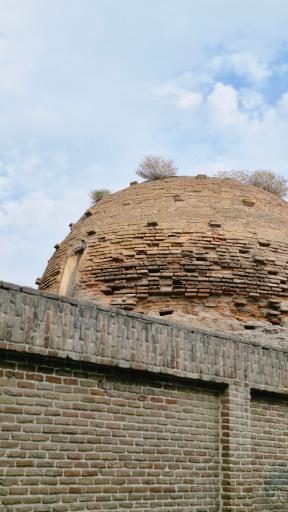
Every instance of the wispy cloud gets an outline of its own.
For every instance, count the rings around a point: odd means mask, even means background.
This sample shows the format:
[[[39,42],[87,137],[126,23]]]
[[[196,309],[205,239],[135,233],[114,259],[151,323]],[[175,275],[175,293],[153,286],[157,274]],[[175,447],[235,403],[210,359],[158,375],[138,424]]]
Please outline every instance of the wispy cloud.
[[[259,61],[252,55],[247,53],[227,53],[222,55],[216,56],[212,61],[212,67],[216,73],[228,73],[232,72],[236,75],[246,78],[248,81],[257,83],[261,82],[270,76],[272,72],[267,63]]]
[[[200,106],[203,100],[203,96],[202,93],[195,91],[190,91],[186,89],[179,87],[172,83],[167,83],[160,87],[155,90],[156,93],[165,98],[175,100],[176,104],[179,108],[186,109],[194,109]]]

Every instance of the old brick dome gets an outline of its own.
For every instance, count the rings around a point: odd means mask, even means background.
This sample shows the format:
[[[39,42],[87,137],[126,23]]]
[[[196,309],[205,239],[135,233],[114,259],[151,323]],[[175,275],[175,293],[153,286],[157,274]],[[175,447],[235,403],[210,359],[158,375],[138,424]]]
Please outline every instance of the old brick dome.
[[[174,311],[195,315],[207,307],[238,318],[265,318],[274,323],[280,323],[288,311],[288,204],[276,196],[255,187],[244,185],[234,180],[211,178],[200,175],[195,177],[175,177],[135,184],[106,198],[85,212],[78,222],[71,226],[71,231],[62,243],[58,245],[40,281],[40,289],[107,303],[121,308],[143,312],[157,312],[164,315]]]

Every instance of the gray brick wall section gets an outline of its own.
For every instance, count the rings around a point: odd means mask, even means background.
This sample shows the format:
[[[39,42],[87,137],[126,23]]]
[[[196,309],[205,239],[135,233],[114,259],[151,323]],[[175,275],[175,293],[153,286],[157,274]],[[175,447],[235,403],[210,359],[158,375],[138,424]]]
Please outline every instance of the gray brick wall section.
[[[288,507],[287,476],[287,414],[288,350],[256,340],[245,341],[201,330],[188,330],[164,321],[41,292],[7,283],[0,283],[0,427],[0,512],[58,512],[98,510],[151,510],[167,512],[238,512],[243,511],[286,512]],[[87,443],[88,453],[83,455],[83,440]],[[128,369],[137,370],[134,381]],[[128,438],[119,444],[117,435]]]
[[[124,312],[86,302],[44,293],[36,290],[7,283],[0,282],[0,348],[50,356],[147,371],[200,380],[227,384],[238,381],[247,383],[254,388],[286,394],[288,385],[288,351],[251,340],[245,341],[214,333],[197,330],[188,330],[161,320],[133,313]]]

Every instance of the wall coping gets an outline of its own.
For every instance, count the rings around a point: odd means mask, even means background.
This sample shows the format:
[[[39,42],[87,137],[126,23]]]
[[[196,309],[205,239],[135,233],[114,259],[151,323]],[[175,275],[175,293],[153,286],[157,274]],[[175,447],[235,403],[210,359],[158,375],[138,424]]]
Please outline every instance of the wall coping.
[[[247,337],[244,339],[233,333],[226,334],[222,332],[198,327],[182,327],[180,323],[172,320],[166,320],[162,318],[158,318],[145,314],[123,310],[112,306],[108,306],[102,303],[85,299],[64,296],[49,292],[44,292],[34,288],[22,285],[18,285],[10,282],[0,281],[0,289],[4,289],[44,297],[56,301],[70,304],[77,307],[83,307],[96,309],[100,311],[110,312],[121,316],[133,318],[145,322],[159,324],[189,332],[199,333],[216,338],[236,341],[239,343],[264,347],[282,352],[288,352],[288,332],[287,335],[287,349],[280,347],[275,347],[265,340],[261,340],[258,333],[259,338],[255,338],[255,333],[249,338],[247,332]]]
[[[253,338],[244,340],[240,338],[204,329],[181,327],[179,324],[137,313],[124,311],[87,301],[44,292],[28,287],[0,281],[0,349],[57,357],[98,364],[159,373],[181,377],[226,384],[230,382],[241,381],[256,389],[284,393],[288,393],[288,349],[276,347],[269,343]]]

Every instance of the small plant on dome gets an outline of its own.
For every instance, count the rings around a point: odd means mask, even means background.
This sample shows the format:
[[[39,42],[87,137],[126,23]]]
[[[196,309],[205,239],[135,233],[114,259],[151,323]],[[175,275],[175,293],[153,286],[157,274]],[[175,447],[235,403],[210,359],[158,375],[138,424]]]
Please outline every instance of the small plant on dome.
[[[160,179],[163,178],[175,176],[177,173],[177,168],[174,163],[172,159],[165,159],[160,156],[156,155],[146,155],[140,162],[136,171],[136,174],[147,181]]]
[[[100,190],[95,190],[91,191],[89,195],[90,199],[91,205],[95,205],[96,204],[103,199],[110,195],[112,193],[107,189],[98,189]]]
[[[278,196],[283,199],[286,197],[288,190],[288,181],[286,178],[271,170],[257,170],[249,172],[242,170],[233,170],[229,171],[220,171],[216,174],[220,178],[225,178],[238,180],[242,183],[255,186],[263,189],[273,194]]]

